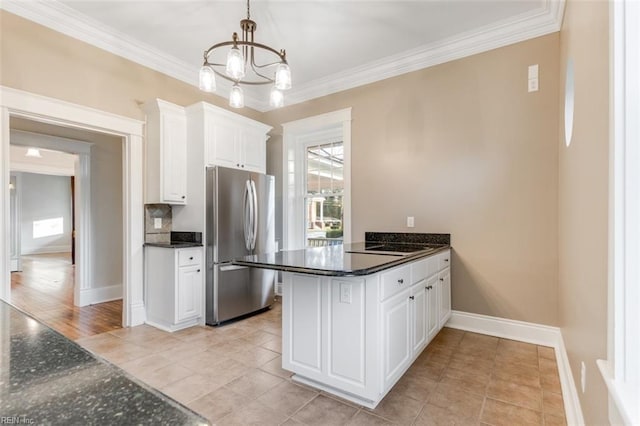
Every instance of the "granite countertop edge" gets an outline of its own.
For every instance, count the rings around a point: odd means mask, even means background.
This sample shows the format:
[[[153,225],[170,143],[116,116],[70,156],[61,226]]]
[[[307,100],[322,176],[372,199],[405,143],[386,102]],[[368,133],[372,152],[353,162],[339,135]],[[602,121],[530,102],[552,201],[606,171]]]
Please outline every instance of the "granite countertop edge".
[[[394,260],[367,268],[352,270],[337,270],[328,268],[324,269],[269,263],[265,263],[238,259],[231,261],[233,265],[275,270],[287,272],[291,272],[304,273],[313,275],[341,277],[358,276],[363,276],[376,273],[420,259],[432,256],[451,248],[450,244],[436,249],[427,253],[420,253],[399,257],[391,256]],[[370,256],[369,254],[353,253],[348,254],[352,256]]]
[[[157,243],[147,242],[143,244],[146,247],[156,247],[174,249],[180,248],[203,247],[203,243],[189,242],[179,242],[161,243]]]

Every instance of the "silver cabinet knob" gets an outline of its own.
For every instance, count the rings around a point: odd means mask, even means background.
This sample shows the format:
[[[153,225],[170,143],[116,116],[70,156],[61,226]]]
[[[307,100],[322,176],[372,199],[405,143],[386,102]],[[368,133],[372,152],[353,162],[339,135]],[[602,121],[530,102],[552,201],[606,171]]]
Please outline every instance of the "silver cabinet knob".
[[[410,296],[409,298],[410,300],[414,300],[414,296]]]
[[[404,280],[402,279],[398,279],[398,283],[401,284],[403,284]]]
[[[441,281],[444,281],[444,279],[442,278],[438,279]]]

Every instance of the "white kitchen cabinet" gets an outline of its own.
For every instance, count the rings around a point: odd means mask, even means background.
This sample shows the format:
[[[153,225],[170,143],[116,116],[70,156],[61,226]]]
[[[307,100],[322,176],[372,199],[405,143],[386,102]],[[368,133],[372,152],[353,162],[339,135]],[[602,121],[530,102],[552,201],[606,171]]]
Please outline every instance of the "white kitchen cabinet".
[[[267,134],[271,127],[264,124],[203,102],[199,102],[186,108],[189,123],[188,132],[189,143],[204,143],[204,161],[201,166],[209,166],[216,165],[263,173],[266,173],[266,146]]]
[[[146,120],[146,134],[145,155],[146,163],[145,196],[145,203],[162,203],[182,205],[187,204],[187,122],[184,108],[159,99],[156,99],[145,104]]]
[[[145,246],[145,299],[147,314],[147,323],[166,331],[175,331],[198,324],[202,314],[202,300],[204,279],[202,247],[176,249],[152,246]]]
[[[289,272],[283,272],[283,341],[282,364],[284,369],[294,372],[293,380],[321,389],[370,408],[374,408],[411,365],[442,327],[450,315],[450,294],[449,251],[441,253],[377,273],[359,277],[340,278]]]
[[[407,289],[389,300],[383,302],[381,312],[382,312],[383,370],[383,382],[385,388],[393,385],[406,370],[406,365],[411,362],[412,354],[412,341],[411,337],[412,325],[412,309],[410,297],[411,290]]]

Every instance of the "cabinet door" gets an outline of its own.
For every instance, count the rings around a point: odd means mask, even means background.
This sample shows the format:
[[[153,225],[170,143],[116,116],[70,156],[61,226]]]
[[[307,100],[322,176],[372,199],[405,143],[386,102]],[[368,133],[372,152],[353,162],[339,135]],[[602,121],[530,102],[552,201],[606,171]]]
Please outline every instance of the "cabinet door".
[[[247,170],[257,172],[264,173],[266,170],[266,137],[264,133],[248,128],[241,131],[241,163]]]
[[[178,268],[178,280],[176,292],[176,322],[198,317],[201,315],[202,275],[200,266],[183,267]]]
[[[427,329],[428,325],[427,310],[427,301],[426,280],[421,280],[411,288],[412,320],[412,353],[415,358],[418,354],[423,350],[427,343]]]
[[[162,198],[164,202],[175,204],[186,204],[186,185],[187,181],[186,172],[186,120],[184,116],[168,114],[163,114],[161,120],[161,134],[162,154],[161,175]]]
[[[238,125],[216,118],[207,119],[206,130],[209,134],[206,142],[208,146],[208,164],[234,168],[241,168],[239,130]]]
[[[438,275],[435,274],[426,280],[426,284],[427,324],[428,341],[431,341],[439,331],[439,321],[440,317],[439,312],[439,302],[440,304],[439,295],[440,282],[438,279]]]
[[[382,304],[383,338],[383,361],[384,389],[388,388],[404,371],[411,359],[411,337],[410,333],[411,327],[410,321],[411,311],[409,302],[410,290],[408,289]]]
[[[439,328],[442,328],[449,318],[451,314],[451,292],[450,271],[449,267],[438,274],[439,284]]]

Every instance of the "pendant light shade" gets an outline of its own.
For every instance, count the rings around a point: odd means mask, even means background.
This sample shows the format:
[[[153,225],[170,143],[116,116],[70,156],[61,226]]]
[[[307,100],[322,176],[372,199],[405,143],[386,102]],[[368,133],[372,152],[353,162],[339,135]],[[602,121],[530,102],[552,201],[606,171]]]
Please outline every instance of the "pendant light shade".
[[[200,70],[199,77],[199,86],[200,90],[210,93],[215,92],[216,88],[215,73],[212,67],[208,65],[204,65]]]
[[[236,83],[232,87],[230,92],[229,101],[229,105],[234,108],[240,108],[244,107],[244,97],[242,88]]]
[[[242,53],[237,46],[230,49],[227,55],[226,70],[226,74],[234,80],[238,80],[242,79],[245,75],[245,61]]]
[[[270,96],[270,106],[276,108],[282,107],[284,104],[284,96],[282,92],[277,88],[275,86],[271,89]]]
[[[275,88],[282,90],[286,90],[291,88],[291,72],[288,64],[284,63],[278,64],[275,74]]]
[[[28,148],[26,153],[25,156],[30,157],[32,157],[41,158],[42,156],[38,148]]]

